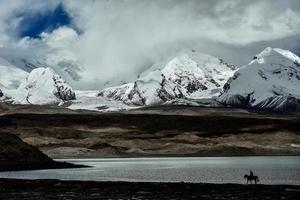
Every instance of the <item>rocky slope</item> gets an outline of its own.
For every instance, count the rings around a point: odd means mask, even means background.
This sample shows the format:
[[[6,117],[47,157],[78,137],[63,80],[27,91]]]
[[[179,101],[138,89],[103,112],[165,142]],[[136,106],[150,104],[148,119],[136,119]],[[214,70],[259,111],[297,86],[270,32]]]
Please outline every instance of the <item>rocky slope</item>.
[[[68,167],[77,167],[72,164],[56,162],[51,159],[36,148],[23,142],[23,141],[16,136],[8,133],[0,132],[0,171],[20,170],[33,169],[61,168]]]
[[[75,94],[72,88],[57,74],[53,70],[49,68],[37,68],[32,70],[26,80],[21,84],[17,90],[17,95],[14,99],[14,103],[19,104],[54,104],[62,102],[76,99]]]
[[[175,56],[168,59],[160,63],[154,65],[149,69],[142,73],[138,79],[132,83],[125,84],[120,86],[105,89],[99,93],[99,96],[110,98],[125,102],[126,104],[141,105],[151,105],[160,104],[175,99],[197,99],[210,98],[218,96],[227,80],[232,76],[235,70],[235,67],[226,63],[222,60],[209,55],[203,54],[195,51],[183,50]]]
[[[249,64],[240,68],[234,75],[224,86],[224,93],[217,99],[222,103],[228,105],[242,107],[249,107],[259,109],[265,109],[275,111],[293,111],[299,109],[300,103],[300,58],[291,52],[289,51],[276,48],[272,48],[268,47],[254,58]]]

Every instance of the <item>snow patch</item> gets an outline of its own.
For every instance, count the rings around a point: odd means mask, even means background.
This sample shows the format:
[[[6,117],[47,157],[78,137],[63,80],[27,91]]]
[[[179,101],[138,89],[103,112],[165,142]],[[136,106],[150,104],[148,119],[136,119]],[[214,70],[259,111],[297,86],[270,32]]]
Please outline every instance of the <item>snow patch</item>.
[[[133,106],[129,106],[122,102],[107,98],[98,96],[99,91],[81,91],[75,90],[76,96],[76,100],[71,101],[71,105],[67,108],[74,110],[88,110],[95,111],[108,112],[117,111],[128,110],[138,108],[138,107]]]
[[[291,144],[291,147],[300,148],[300,144]]]

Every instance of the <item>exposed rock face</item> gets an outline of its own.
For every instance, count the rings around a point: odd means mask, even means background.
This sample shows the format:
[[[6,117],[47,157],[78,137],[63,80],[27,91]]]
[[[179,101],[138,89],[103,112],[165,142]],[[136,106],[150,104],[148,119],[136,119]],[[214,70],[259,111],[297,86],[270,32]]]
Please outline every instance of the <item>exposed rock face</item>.
[[[184,50],[177,55],[163,62],[154,65],[149,69],[142,73],[138,79],[132,83],[105,89],[99,93],[99,96],[107,97],[125,102],[126,104],[143,105],[151,105],[160,104],[175,99],[197,99],[210,98],[218,96],[227,80],[234,74],[235,67],[226,63],[222,60],[212,56],[193,51]]]
[[[257,104],[256,108],[261,108],[271,110],[283,112],[288,111],[295,111],[300,110],[300,100],[296,98],[293,96],[286,96],[276,95],[271,97],[270,97],[261,102]]]
[[[32,71],[24,82],[20,86],[17,91],[19,93],[15,99],[15,103],[26,104],[53,104],[76,99],[75,94],[72,88],[57,74],[53,70],[49,68],[37,68]]]
[[[249,64],[240,68],[235,74],[224,86],[224,93],[217,99],[222,103],[228,105],[242,107],[248,107],[260,109],[265,109],[275,111],[293,111],[299,109],[300,101],[300,58],[289,51],[285,50],[267,47],[263,52],[254,57],[254,59]]]
[[[0,90],[0,97],[3,97],[4,95],[1,89]]]

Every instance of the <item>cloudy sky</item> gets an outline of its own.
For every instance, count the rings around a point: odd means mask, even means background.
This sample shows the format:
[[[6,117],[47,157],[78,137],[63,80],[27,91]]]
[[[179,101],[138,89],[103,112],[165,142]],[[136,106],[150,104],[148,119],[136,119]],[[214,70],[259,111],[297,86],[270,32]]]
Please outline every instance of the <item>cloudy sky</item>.
[[[253,56],[268,46],[288,49],[299,55],[300,51],[300,0],[184,0],[77,0],[15,0],[11,1],[0,0],[0,47],[15,51],[22,50],[37,56],[44,56],[48,63],[54,65],[62,59],[78,63],[81,69],[80,75],[85,82],[95,87],[99,87],[108,80],[121,79],[128,80],[133,79],[141,72],[154,63],[170,56],[183,48],[195,49],[222,58],[231,63],[241,65],[248,63]]]

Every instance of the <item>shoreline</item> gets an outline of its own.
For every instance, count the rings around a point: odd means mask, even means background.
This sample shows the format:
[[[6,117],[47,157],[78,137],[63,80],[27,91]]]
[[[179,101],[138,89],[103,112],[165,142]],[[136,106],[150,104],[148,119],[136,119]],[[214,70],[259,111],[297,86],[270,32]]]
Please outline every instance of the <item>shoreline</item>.
[[[0,179],[0,199],[42,199],[97,199],[242,199],[263,199],[299,199],[300,195],[300,185],[267,185],[221,184],[204,183],[166,182],[106,182],[82,181],[42,180],[44,179],[32,180],[10,179]]]
[[[0,169],[0,173],[3,172],[9,172],[26,171],[43,170],[62,169],[66,169],[85,168],[89,168],[92,166],[80,165],[79,165],[71,163],[59,161],[54,159],[54,162],[48,163],[38,163],[34,165],[29,165],[28,163],[25,165],[18,163],[14,165],[6,165],[2,163],[1,162]]]
[[[68,162],[70,160],[92,160],[111,159],[166,159],[170,158],[171,159],[178,158],[180,159],[185,158],[189,159],[190,158],[209,158],[228,157],[299,157],[300,155],[300,154],[292,154],[294,155],[286,154],[278,154],[280,155],[274,154],[268,154],[254,155],[256,154],[250,155],[205,155],[201,156],[203,155],[171,155],[165,154],[167,155],[153,155],[147,156],[143,155],[139,156],[140,155],[134,156],[114,157],[79,157],[69,158],[71,157],[63,158],[52,158],[53,160],[58,161],[64,161]]]

